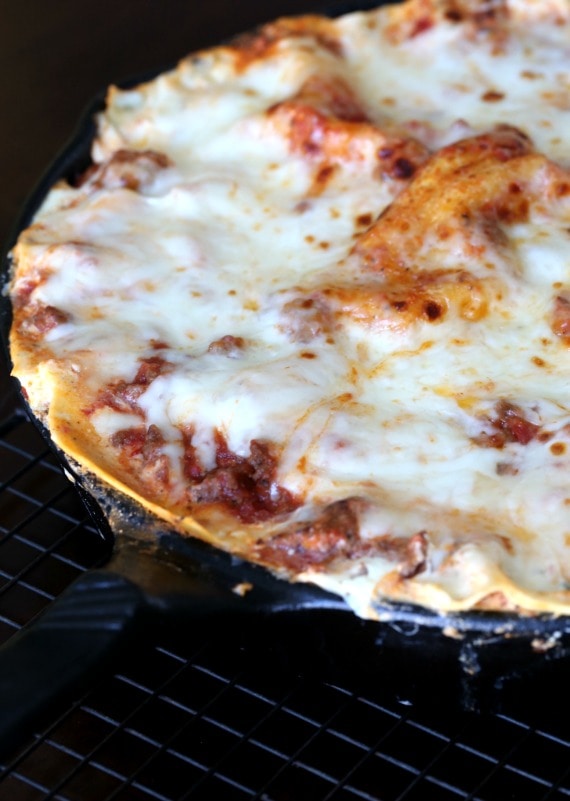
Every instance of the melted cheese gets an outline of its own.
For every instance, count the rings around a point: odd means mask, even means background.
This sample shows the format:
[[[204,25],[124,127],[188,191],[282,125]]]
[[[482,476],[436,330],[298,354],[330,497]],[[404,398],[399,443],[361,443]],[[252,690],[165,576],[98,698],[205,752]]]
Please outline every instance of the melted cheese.
[[[215,468],[219,432],[234,455],[247,459],[254,439],[278,443],[280,452],[275,483],[303,502],[287,519],[249,525],[226,521],[208,534],[218,544],[247,555],[247,544],[307,520],[320,509],[347,498],[363,498],[359,538],[428,536],[427,563],[414,576],[403,576],[390,555],[363,556],[301,571],[297,578],[317,582],[344,595],[359,615],[376,617],[379,598],[402,598],[444,609],[468,608],[499,594],[497,605],[568,612],[570,571],[570,419],[568,342],[552,330],[553,303],[570,288],[570,188],[568,139],[570,31],[566,5],[517,1],[504,6],[505,18],[488,25],[446,17],[446,3],[414,3],[346,16],[326,24],[336,48],[326,47],[307,21],[305,33],[279,37],[263,54],[242,64],[243,48],[224,47],[184,60],[177,70],[131,91],[111,90],[92,154],[101,166],[123,151],[163,153],[169,161],[136,185],[106,185],[93,176],[80,187],[55,187],[15,249],[13,354],[15,369],[36,412],[47,421],[55,440],[74,457],[181,526],[196,530],[194,520],[180,521],[178,501],[185,493],[183,428],[191,425],[197,457],[205,469]],[[458,220],[445,237],[419,195],[422,178],[460,141],[478,142],[508,123],[530,137],[522,156],[493,155],[501,170],[500,189],[516,184],[528,202],[515,215],[489,211],[488,173],[474,171],[476,189],[451,202],[451,178],[438,182],[430,200],[444,224]],[[163,435],[162,452],[171,467],[173,508],[145,495],[135,476],[107,452],[114,436],[141,423]],[[277,105],[299,96],[314,74],[350,89],[367,119],[348,122],[329,110],[313,116],[311,139],[295,140],[299,116],[274,116]],[[96,403],[101,387],[133,382],[142,361],[158,353],[170,366],[143,388],[135,413]],[[413,137],[418,164],[401,159],[385,172],[378,152]],[[29,308],[63,310],[57,325],[38,323]],[[226,336],[244,343],[234,352],[211,346]],[[524,432],[494,440],[513,418]],[[320,315],[314,325],[302,316],[312,303]]]

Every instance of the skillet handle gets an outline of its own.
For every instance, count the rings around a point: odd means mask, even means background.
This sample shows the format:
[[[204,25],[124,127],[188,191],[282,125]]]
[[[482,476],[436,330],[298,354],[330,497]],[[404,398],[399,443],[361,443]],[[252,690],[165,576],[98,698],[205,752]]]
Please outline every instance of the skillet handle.
[[[9,757],[41,721],[44,714],[73,697],[96,671],[121,648],[127,644],[147,603],[145,594],[128,579],[103,569],[82,574],[39,618],[8,641],[0,650],[0,758]]]

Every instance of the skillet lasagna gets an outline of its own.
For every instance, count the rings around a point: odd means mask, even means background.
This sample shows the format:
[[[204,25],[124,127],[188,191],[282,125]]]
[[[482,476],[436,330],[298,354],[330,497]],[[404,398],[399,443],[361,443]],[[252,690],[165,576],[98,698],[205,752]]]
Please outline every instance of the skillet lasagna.
[[[289,579],[316,583],[343,596],[359,616],[377,618],[385,600],[417,603],[438,610],[485,609],[568,614],[570,603],[570,9],[566,0],[410,0],[333,19],[313,15],[279,20],[230,43],[189,56],[171,71],[133,89],[110,88],[92,147],[92,166],[79,180],[55,185],[13,250],[11,348],[14,370],[32,409],[71,460],[174,526]]]

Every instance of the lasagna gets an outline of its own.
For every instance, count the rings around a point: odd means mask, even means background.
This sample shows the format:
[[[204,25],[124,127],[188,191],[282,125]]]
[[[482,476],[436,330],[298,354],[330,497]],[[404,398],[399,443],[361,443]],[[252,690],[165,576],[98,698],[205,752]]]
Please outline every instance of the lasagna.
[[[12,251],[12,365],[30,407],[69,459],[185,535],[195,536],[290,580],[312,582],[341,595],[359,616],[377,619],[386,601],[415,603],[441,611],[476,609],[567,614],[570,609],[570,34],[570,7],[565,0],[411,0],[333,19],[312,15],[281,19],[223,45],[192,54],[172,70],[132,89],[110,88],[92,146],[92,165],[79,179],[55,184]]]

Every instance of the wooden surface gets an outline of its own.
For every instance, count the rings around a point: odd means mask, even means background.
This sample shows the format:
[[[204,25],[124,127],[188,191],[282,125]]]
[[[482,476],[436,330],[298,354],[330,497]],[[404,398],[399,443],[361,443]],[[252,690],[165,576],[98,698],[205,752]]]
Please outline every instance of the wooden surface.
[[[121,0],[20,0],[15,2],[3,1],[0,16],[0,105],[2,116],[0,131],[0,243],[6,243],[22,205],[44,171],[72,133],[77,120],[93,96],[109,84],[162,68],[198,48],[210,45],[280,15],[295,14],[325,6],[308,0]]]

